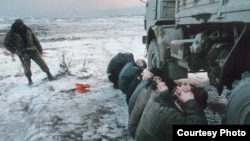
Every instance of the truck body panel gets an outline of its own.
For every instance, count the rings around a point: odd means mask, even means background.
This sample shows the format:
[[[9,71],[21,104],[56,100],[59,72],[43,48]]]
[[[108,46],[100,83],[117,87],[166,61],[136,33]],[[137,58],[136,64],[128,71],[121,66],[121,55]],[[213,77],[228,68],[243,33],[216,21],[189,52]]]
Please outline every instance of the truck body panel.
[[[176,24],[180,25],[183,24],[190,24],[211,23],[215,23],[236,22],[242,22],[249,23],[250,21],[250,17],[245,15],[249,15],[250,13],[249,6],[250,8],[250,1],[242,0],[185,0],[178,0],[176,4]]]

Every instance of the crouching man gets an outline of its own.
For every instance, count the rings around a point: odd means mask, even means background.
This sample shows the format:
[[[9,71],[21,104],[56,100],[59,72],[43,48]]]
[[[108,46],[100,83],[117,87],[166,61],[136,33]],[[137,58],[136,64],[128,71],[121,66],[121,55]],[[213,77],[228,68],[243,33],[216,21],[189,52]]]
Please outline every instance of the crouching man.
[[[191,124],[204,125],[208,124],[206,116],[203,109],[207,106],[207,100],[208,96],[206,92],[195,88],[194,89],[188,84],[182,84],[181,86],[177,86],[177,90],[173,94],[169,92],[168,88],[164,82],[157,84],[157,91],[161,93],[153,98],[152,95],[147,103],[140,120],[138,126],[136,130],[135,139],[137,141],[173,141],[173,125],[184,125]]]

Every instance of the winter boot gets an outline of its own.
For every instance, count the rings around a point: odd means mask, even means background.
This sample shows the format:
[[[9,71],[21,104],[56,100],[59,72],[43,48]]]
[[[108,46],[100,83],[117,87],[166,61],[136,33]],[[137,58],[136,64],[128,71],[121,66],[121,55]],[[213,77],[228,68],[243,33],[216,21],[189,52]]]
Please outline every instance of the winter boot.
[[[32,85],[33,83],[32,79],[30,78],[32,77],[28,77],[28,85]]]
[[[47,73],[46,71],[47,77],[50,81],[54,80],[54,78],[49,71]]]

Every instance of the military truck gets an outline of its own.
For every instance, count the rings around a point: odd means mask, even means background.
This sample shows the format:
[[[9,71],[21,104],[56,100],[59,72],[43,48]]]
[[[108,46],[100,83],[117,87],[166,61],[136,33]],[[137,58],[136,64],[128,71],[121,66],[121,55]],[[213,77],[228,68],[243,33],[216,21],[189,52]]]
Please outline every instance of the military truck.
[[[147,36],[143,36],[143,42],[146,46],[148,62],[149,68],[156,67],[163,69],[163,78],[177,79],[188,78],[188,73],[197,72],[207,72],[210,84],[216,87],[220,96],[225,88],[229,89],[231,92],[225,112],[225,118],[223,124],[250,124],[250,82],[237,86],[233,86],[234,82],[242,79],[242,75],[250,71],[250,1],[246,0],[146,0],[140,0],[146,3],[146,13],[144,23]]]

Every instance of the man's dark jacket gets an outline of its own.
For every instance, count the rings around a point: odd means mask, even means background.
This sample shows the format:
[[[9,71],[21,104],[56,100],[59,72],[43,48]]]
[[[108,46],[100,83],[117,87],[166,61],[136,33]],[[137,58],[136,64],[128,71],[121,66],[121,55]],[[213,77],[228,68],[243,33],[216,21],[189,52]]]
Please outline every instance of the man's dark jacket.
[[[184,103],[184,113],[179,110],[175,108],[172,98],[172,97],[168,90],[165,91],[160,93],[158,96],[154,97],[151,96],[144,110],[140,121],[136,130],[136,138],[135,136],[136,141],[172,141],[173,133],[172,134],[173,125],[182,124],[180,125],[191,124],[195,124],[202,125],[207,124],[207,121],[206,116],[203,110],[199,104],[194,100],[188,100],[188,101]]]
[[[149,79],[143,80],[138,84],[136,88],[133,92],[129,99],[129,103],[128,107],[129,105],[128,109],[129,115],[130,115],[133,109],[137,99],[139,95],[142,91],[144,88],[148,88],[153,82],[152,78],[147,78]]]
[[[118,84],[118,81],[119,75],[123,67],[129,62],[135,61],[134,60],[134,58],[132,53],[119,53],[115,55],[110,61],[107,67],[107,72],[109,75],[108,77],[111,82],[117,84]]]
[[[153,89],[151,88],[153,87],[144,87],[138,96],[138,98],[137,98],[134,106],[130,114],[128,124],[128,130],[133,139],[135,138],[135,136],[136,130],[142,115],[144,109],[147,103],[151,96],[155,96],[159,94]]]
[[[118,86],[124,94],[128,95],[128,96],[132,94],[137,85],[140,83],[141,79],[141,74],[143,70],[143,67],[141,67],[137,66],[135,62],[129,62],[124,66],[119,75]],[[127,98],[127,102],[128,104],[128,100]]]

